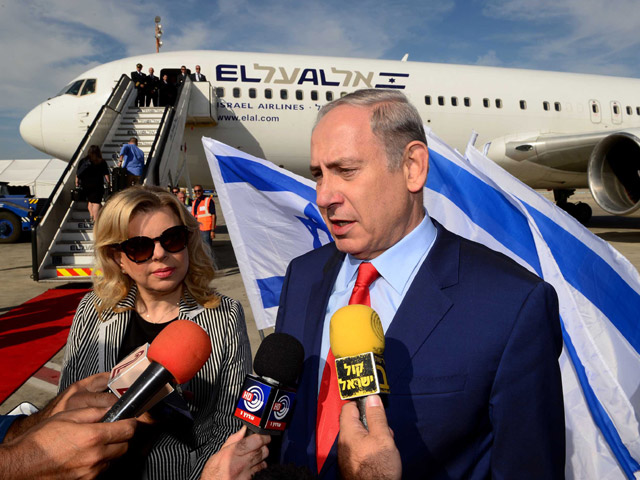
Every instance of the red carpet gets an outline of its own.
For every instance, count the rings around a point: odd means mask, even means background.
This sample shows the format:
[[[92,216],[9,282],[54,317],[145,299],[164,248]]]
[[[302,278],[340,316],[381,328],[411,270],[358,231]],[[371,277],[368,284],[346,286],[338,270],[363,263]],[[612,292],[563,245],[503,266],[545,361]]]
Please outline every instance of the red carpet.
[[[51,289],[6,313],[0,317],[0,367],[3,379],[0,385],[0,404],[58,352],[64,346],[75,311],[82,297],[87,293],[88,289],[78,289],[65,288],[61,289]]]

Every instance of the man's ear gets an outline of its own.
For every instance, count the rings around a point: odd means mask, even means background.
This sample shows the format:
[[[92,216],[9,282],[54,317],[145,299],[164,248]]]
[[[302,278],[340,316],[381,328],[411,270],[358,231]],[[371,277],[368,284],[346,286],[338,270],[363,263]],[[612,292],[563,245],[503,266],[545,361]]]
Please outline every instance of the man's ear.
[[[422,190],[426,183],[429,165],[429,155],[427,146],[423,142],[417,141],[413,141],[406,145],[403,157],[403,167],[408,191],[412,193],[416,193]]]

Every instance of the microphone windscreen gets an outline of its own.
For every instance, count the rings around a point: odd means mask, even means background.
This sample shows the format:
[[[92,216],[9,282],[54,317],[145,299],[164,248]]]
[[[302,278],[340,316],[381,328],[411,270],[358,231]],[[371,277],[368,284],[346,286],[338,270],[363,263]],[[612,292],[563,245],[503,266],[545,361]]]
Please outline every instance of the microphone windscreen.
[[[304,350],[302,344],[293,336],[283,333],[274,333],[267,336],[260,345],[254,359],[254,370],[257,376],[267,377],[287,386],[294,387],[302,369],[304,358]]]
[[[337,358],[359,355],[368,352],[383,355],[385,344],[383,329],[378,314],[369,306],[357,304],[353,304],[341,308],[334,313],[330,322],[330,343],[333,354]]]
[[[150,345],[148,351],[148,358],[160,364],[170,372],[179,384],[186,383],[200,370],[210,356],[212,350],[210,338],[203,328],[191,321],[179,319],[171,323],[160,332]]]

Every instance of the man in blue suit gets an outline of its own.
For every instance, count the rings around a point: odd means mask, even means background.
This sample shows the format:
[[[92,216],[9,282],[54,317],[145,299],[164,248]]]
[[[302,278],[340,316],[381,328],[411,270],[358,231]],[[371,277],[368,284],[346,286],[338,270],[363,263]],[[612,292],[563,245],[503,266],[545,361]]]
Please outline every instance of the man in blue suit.
[[[402,93],[383,90],[361,90],[330,103],[322,108],[311,139],[311,172],[317,182],[317,203],[335,241],[292,261],[284,281],[275,331],[290,333],[303,343],[306,357],[293,417],[281,445],[281,462],[306,465],[321,478],[335,478],[338,474],[336,434],[316,433],[327,417],[326,409],[318,416],[318,398],[326,399],[321,382],[327,357],[331,358],[329,340],[329,322],[334,312],[349,302],[360,264],[371,263],[380,276],[369,285],[371,307],[379,314],[385,333],[385,363],[391,393],[382,399],[402,462],[403,478],[494,478],[543,479],[564,478],[565,448],[563,398],[558,358],[562,349],[557,297],[552,287],[505,256],[449,232],[426,214],[422,196],[428,170],[428,150],[420,116]],[[376,478],[378,458],[374,454],[363,468],[363,477]],[[328,414],[337,421],[339,409]]]

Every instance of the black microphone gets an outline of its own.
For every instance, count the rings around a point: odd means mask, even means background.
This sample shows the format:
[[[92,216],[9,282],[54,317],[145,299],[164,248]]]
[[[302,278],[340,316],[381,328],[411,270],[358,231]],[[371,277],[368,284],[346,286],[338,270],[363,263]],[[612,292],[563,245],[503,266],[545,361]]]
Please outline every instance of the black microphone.
[[[193,377],[205,364],[211,353],[211,342],[207,333],[197,324],[189,320],[176,320],[165,327],[157,336],[149,347],[147,355],[151,363],[104,416],[102,422],[110,423],[122,419],[137,417],[153,406],[151,401],[159,391],[163,389],[168,382],[185,383]]]
[[[290,419],[296,391],[295,386],[302,369],[304,358],[304,350],[300,342],[292,336],[284,333],[273,333],[265,338],[259,347],[254,360],[254,370],[257,375],[247,375],[236,408],[234,416],[238,418],[245,424],[251,432],[262,434],[279,435],[284,431]]]

